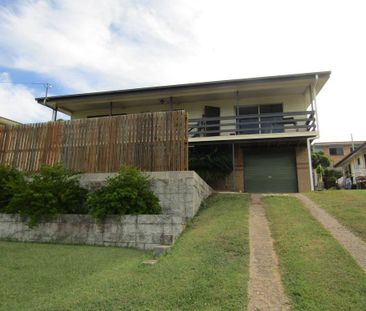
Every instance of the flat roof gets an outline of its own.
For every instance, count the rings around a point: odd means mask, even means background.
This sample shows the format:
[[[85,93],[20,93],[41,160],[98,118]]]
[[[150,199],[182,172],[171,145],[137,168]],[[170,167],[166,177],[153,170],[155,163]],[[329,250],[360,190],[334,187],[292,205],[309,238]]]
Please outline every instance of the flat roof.
[[[357,144],[357,145],[365,143],[365,141],[333,141],[331,142],[319,142],[312,144],[315,146],[319,146],[336,145],[348,145]]]
[[[114,103],[128,105],[148,105],[160,103],[160,99],[172,98],[179,102],[199,101],[209,96],[213,99],[217,99],[218,96],[234,97],[237,91],[242,96],[268,96],[285,92],[302,94],[310,84],[315,82],[316,75],[319,78],[315,88],[317,94],[329,78],[331,71],[323,71],[317,72],[250,78],[225,80],[206,82],[192,83],[172,85],[147,87],[107,91],[64,95],[47,97],[47,101],[46,106],[53,109],[57,108],[66,114],[96,108],[100,108],[107,103]],[[35,99],[39,104],[43,104],[45,97],[40,97]]]
[[[237,79],[223,80],[204,82],[181,84],[160,86],[146,87],[117,90],[73,94],[47,97],[47,101],[51,101],[59,99],[67,99],[83,97],[87,97],[102,96],[116,94],[126,94],[146,92],[154,91],[169,90],[188,88],[200,87],[207,86],[218,86],[227,84],[248,83],[269,82],[285,80],[290,80],[308,78],[310,77],[313,78],[317,75],[319,76],[330,76],[331,71],[323,71],[321,72],[316,72],[296,74],[282,75],[261,77],[251,78]],[[39,97],[34,99],[39,103],[44,102],[44,97]]]

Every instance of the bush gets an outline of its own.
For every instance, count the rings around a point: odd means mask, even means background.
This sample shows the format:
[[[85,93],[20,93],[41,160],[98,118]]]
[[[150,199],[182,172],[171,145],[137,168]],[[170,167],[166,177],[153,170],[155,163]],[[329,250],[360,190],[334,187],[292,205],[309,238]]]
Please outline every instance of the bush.
[[[108,215],[142,214],[157,214],[161,213],[161,209],[158,198],[153,193],[150,189],[150,180],[137,169],[129,167],[123,167],[117,176],[115,177],[108,178],[105,186],[98,190],[89,194],[88,197],[87,202],[90,208],[90,214],[97,219],[98,222],[103,222]]]
[[[208,184],[212,184],[218,180],[222,179],[229,175],[232,171],[232,153],[230,145],[222,145],[208,146],[202,145],[204,146],[195,146],[189,150],[189,169],[197,172]]]
[[[338,188],[337,181],[342,175],[342,173],[336,170],[328,169],[327,168],[324,172],[324,178],[323,176],[324,185],[325,189]]]
[[[76,174],[65,169],[61,163],[54,166],[43,165],[39,174],[32,174],[30,180],[24,184],[24,188],[15,193],[5,211],[11,213],[18,213],[22,216],[29,217],[29,221],[28,225],[31,227],[35,226],[40,219],[50,219],[59,214],[78,214],[87,213],[87,209],[85,203],[84,205],[87,191],[79,186],[79,182]]]
[[[15,194],[23,189],[25,182],[24,175],[16,169],[5,166],[0,166],[0,212],[4,212],[9,203]]]

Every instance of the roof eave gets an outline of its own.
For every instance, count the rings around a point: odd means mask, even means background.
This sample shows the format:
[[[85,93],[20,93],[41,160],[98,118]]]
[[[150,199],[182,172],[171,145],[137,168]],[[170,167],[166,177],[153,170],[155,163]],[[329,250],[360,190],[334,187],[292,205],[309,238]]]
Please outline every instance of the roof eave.
[[[316,76],[321,77],[328,79],[332,71],[323,71],[321,72],[315,72],[298,74],[284,75],[272,76],[253,78],[239,79],[225,80],[206,82],[192,83],[172,85],[160,86],[137,88],[122,90],[111,91],[93,92],[76,94],[57,96],[51,96],[47,98],[48,103],[49,102],[60,100],[68,100],[77,98],[88,97],[94,97],[110,95],[124,95],[136,93],[141,93],[157,91],[175,90],[185,88],[195,88],[209,86],[222,86],[239,83],[253,84],[258,83],[273,82],[277,81],[290,80],[296,80],[300,79],[316,77]],[[45,97],[39,97],[34,99],[40,104],[44,102]],[[322,89],[320,88],[318,92]]]
[[[349,159],[353,157],[353,155],[354,155],[360,150],[364,147],[366,146],[366,142],[364,143],[357,148],[352,152],[345,157],[334,165],[334,167],[338,167],[343,163]]]

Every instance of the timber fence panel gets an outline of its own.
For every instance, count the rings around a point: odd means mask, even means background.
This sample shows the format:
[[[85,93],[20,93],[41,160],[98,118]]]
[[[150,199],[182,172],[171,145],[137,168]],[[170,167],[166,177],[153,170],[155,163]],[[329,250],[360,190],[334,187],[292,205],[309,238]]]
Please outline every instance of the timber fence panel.
[[[69,169],[84,172],[117,172],[121,166],[126,165],[137,167],[145,171],[179,171],[188,169],[188,150],[187,113],[183,111],[173,111],[171,112],[162,112],[146,113],[107,117],[43,123],[13,126],[0,126],[0,164],[7,165],[26,171],[33,172],[39,170],[42,164],[52,165],[61,162]]]

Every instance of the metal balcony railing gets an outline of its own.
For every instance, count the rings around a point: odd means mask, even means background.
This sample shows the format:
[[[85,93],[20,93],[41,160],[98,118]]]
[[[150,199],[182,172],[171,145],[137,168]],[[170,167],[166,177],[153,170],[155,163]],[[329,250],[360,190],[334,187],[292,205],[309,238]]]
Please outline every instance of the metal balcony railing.
[[[231,116],[193,118],[188,120],[188,131],[190,137],[223,136],[230,135],[262,134],[296,132],[307,132],[316,130],[315,114],[314,111],[298,111],[294,112],[270,113]]]

